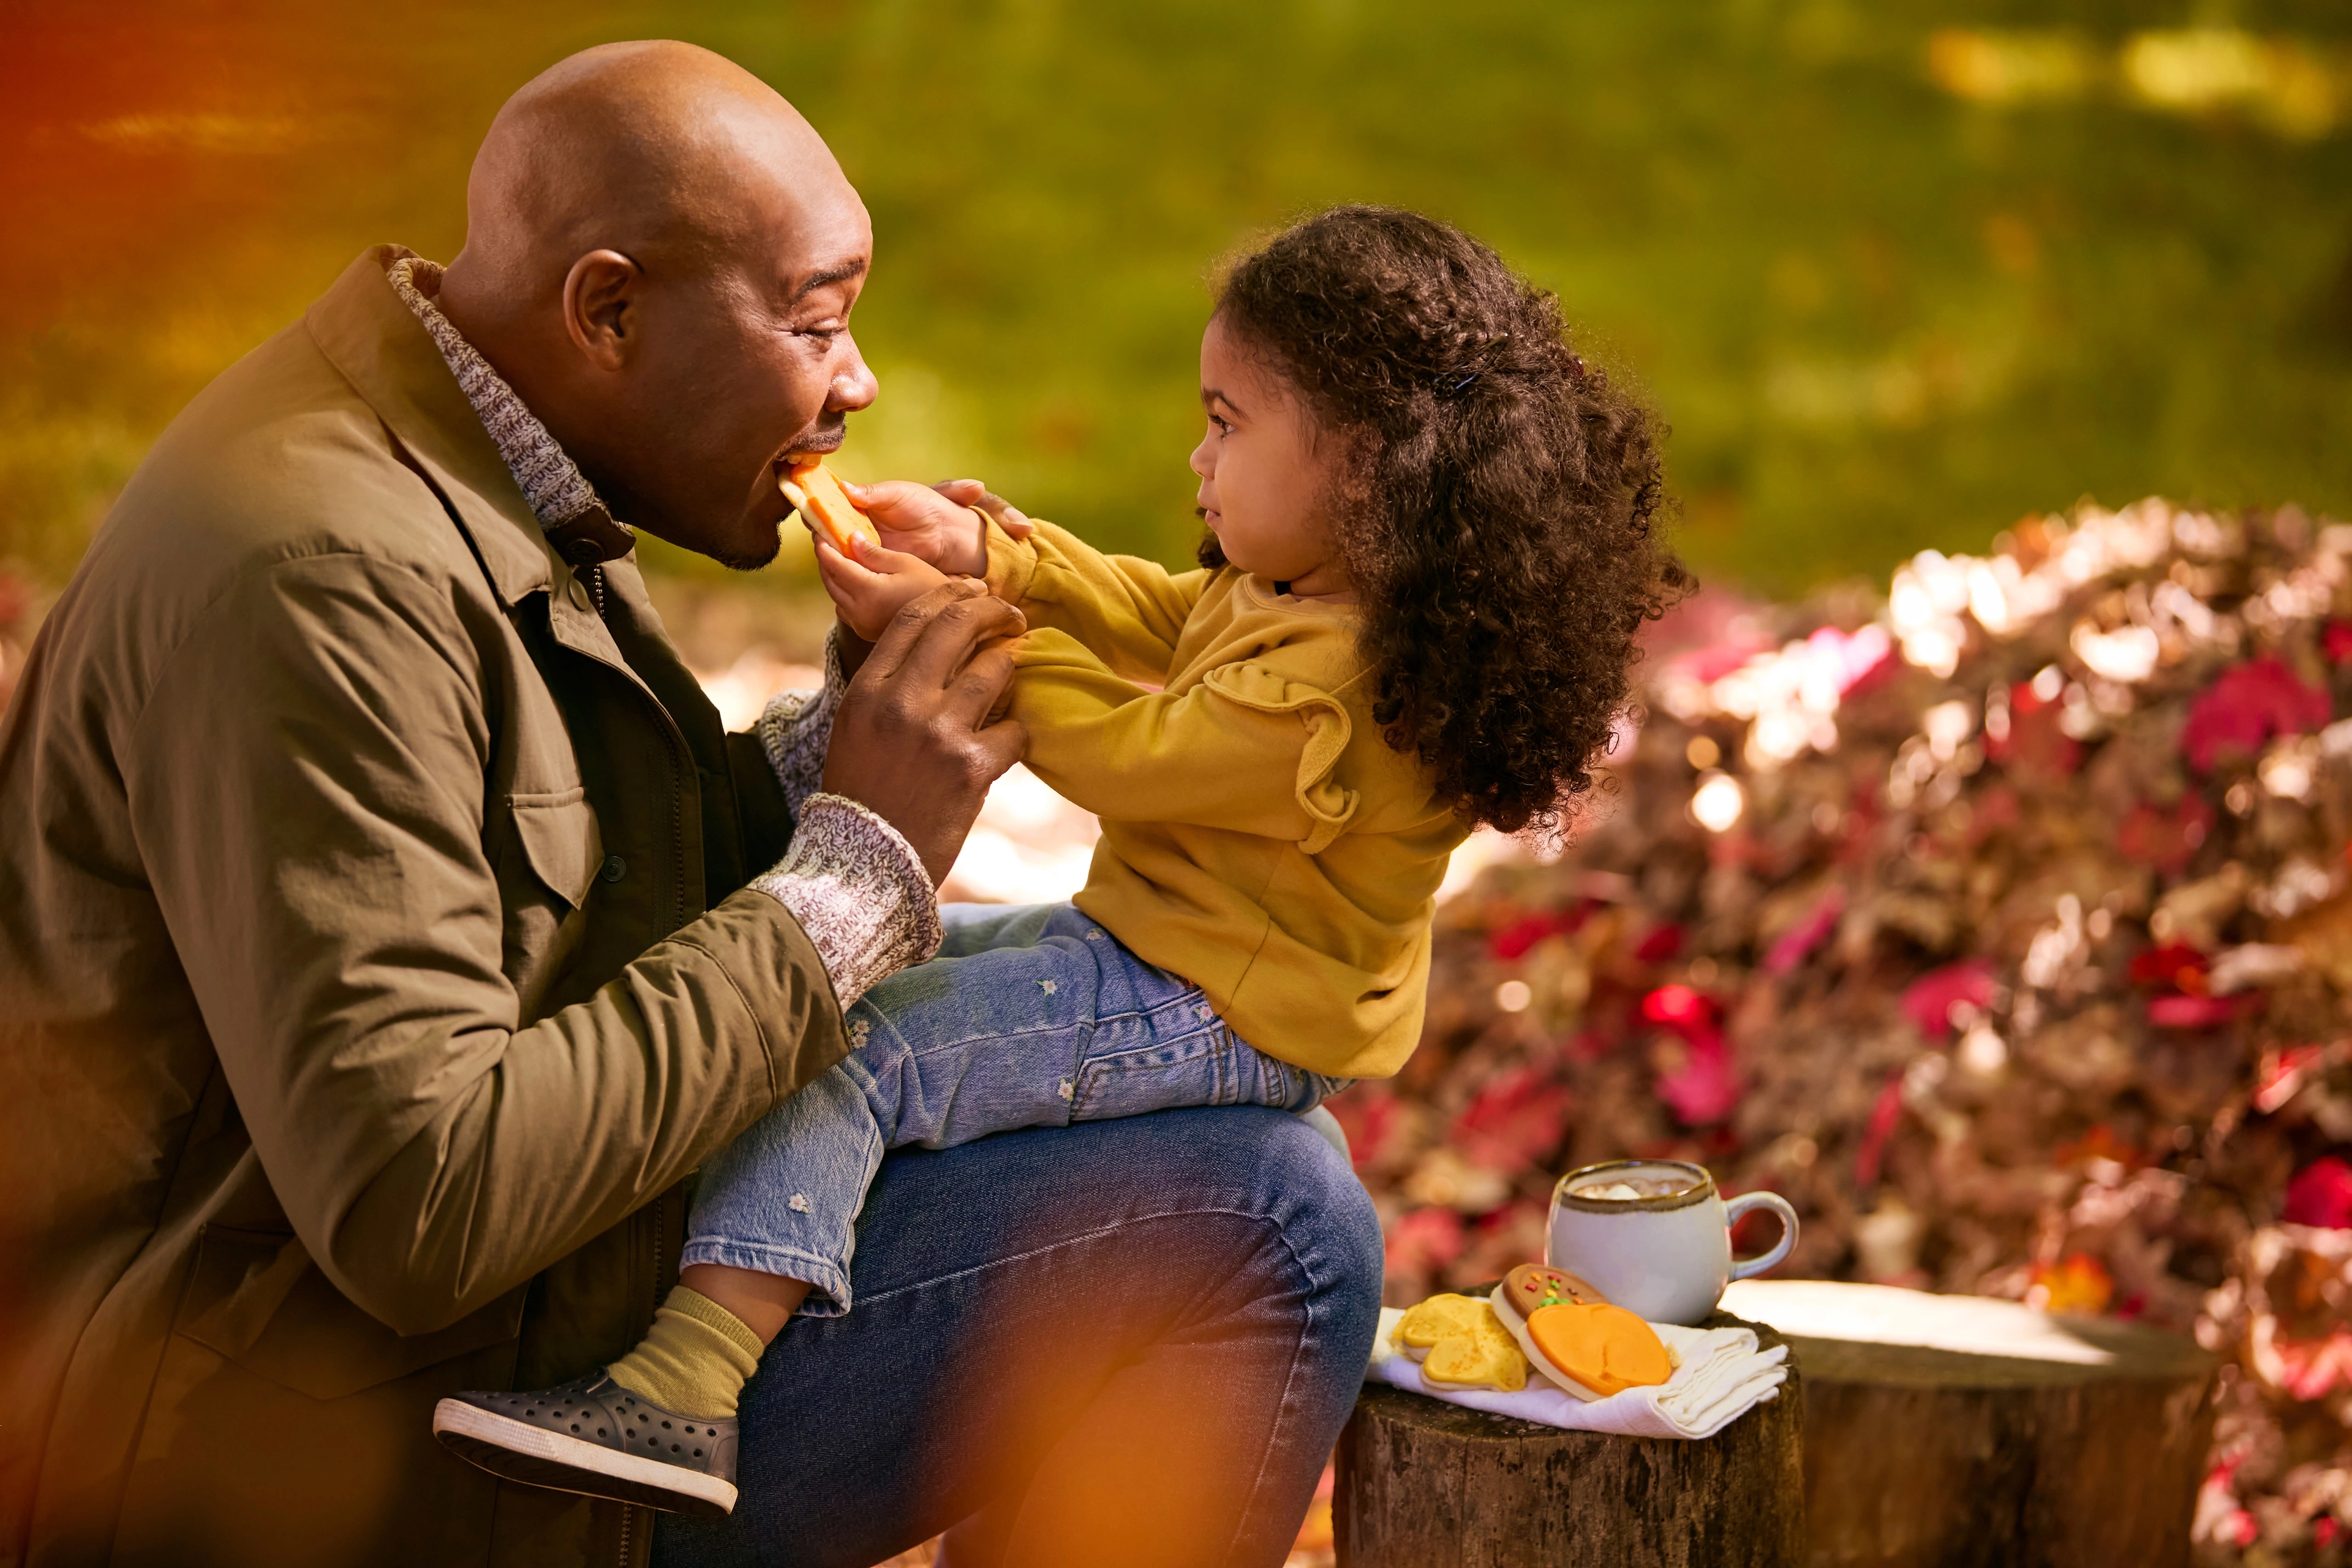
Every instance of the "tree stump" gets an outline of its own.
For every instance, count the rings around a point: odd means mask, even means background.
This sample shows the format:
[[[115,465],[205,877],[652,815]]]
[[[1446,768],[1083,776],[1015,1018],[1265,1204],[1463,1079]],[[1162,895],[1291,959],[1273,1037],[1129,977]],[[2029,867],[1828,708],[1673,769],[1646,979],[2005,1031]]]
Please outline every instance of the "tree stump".
[[[1705,1442],[1637,1438],[1573,1432],[1465,1409],[1385,1385],[1366,1385],[1338,1447],[1334,1517],[1339,1568],[1799,1568],[1804,1554],[1801,1441],[1803,1401],[1792,1355],[1790,1374],[1778,1394]],[[1766,1346],[1783,1342],[1773,1330],[1717,1313],[1705,1327],[1753,1327]]]
[[[2190,1562],[2189,1523],[2212,1430],[2216,1361],[2187,1340],[2132,1325],[2048,1316],[2014,1303],[1819,1281],[1750,1281],[1732,1286],[1725,1303],[1786,1331],[1806,1370],[1804,1465],[1812,1568],[2177,1568]]]

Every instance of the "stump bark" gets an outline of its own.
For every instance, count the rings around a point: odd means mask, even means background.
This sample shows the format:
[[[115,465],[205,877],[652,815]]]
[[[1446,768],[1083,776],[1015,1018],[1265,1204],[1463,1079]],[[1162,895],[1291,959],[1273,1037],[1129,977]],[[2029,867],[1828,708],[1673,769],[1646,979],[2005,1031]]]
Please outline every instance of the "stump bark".
[[[1726,1301],[1785,1331],[1806,1371],[1804,1467],[1812,1568],[2184,1568],[2190,1559],[2189,1524],[2211,1435],[2217,1362],[2189,1341],[2131,1325],[2049,1317],[2011,1303],[1813,1281],[1758,1281],[1734,1286]]]
[[[1791,1374],[1778,1394],[1706,1442],[1635,1438],[1572,1432],[1465,1409],[1384,1385],[1367,1385],[1338,1447],[1334,1517],[1339,1568],[1795,1568],[1805,1560],[1801,1442],[1804,1398],[1792,1356]],[[1774,1331],[1718,1313],[1704,1326],[1753,1327],[1766,1346],[1782,1342]]]

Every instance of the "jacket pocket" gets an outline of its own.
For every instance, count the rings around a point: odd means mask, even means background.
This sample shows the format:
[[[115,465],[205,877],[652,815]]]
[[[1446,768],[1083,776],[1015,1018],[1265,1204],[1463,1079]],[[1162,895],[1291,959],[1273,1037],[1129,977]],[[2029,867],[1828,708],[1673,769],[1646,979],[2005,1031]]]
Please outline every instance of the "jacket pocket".
[[[262,1378],[318,1400],[335,1400],[518,1337],[528,1288],[521,1286],[457,1322],[432,1333],[402,1337],[349,1300],[310,1259],[298,1237],[207,1225],[199,1238],[187,1290],[173,1330]]]
[[[575,910],[584,908],[587,896],[604,858],[600,827],[593,808],[586,799],[584,785],[542,794],[517,794],[508,796],[508,805],[525,858],[537,877]]]

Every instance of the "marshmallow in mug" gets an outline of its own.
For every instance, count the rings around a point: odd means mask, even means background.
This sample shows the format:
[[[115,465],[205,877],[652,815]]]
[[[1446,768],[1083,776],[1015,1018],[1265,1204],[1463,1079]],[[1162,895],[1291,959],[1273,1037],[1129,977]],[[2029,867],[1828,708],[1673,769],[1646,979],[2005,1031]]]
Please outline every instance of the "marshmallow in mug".
[[[1744,1194],[1726,1204],[1705,1167],[1672,1161],[1617,1161],[1572,1171],[1556,1185],[1548,1226],[1546,1261],[1589,1280],[1607,1300],[1653,1322],[1696,1326],[1713,1310],[1728,1281],[1764,1272],[1785,1258],[1797,1237],[1798,1218],[1784,1199],[1769,1192]],[[1741,1215],[1761,1206],[1779,1214],[1784,1228],[1777,1246],[1761,1257],[1733,1263],[1728,1228]]]

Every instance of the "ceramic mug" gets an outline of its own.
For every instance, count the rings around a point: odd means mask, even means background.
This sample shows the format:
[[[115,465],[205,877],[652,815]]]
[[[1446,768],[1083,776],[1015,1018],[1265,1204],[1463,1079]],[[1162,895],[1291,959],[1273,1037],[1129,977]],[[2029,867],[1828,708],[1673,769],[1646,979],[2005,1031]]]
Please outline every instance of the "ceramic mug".
[[[1610,1301],[1654,1322],[1695,1326],[1714,1310],[1728,1282],[1763,1272],[1785,1259],[1798,1235],[1798,1217],[1786,1201],[1772,1192],[1748,1193],[1724,1202],[1709,1173],[1701,1166],[1674,1161],[1620,1161],[1581,1167],[1561,1178],[1555,1188],[1548,1225],[1546,1262],[1586,1279]],[[1783,1231],[1775,1247],[1756,1258],[1733,1261],[1728,1228],[1743,1213],[1767,1207],[1780,1215]],[[1642,1195],[1591,1196],[1612,1186],[1630,1186]]]

